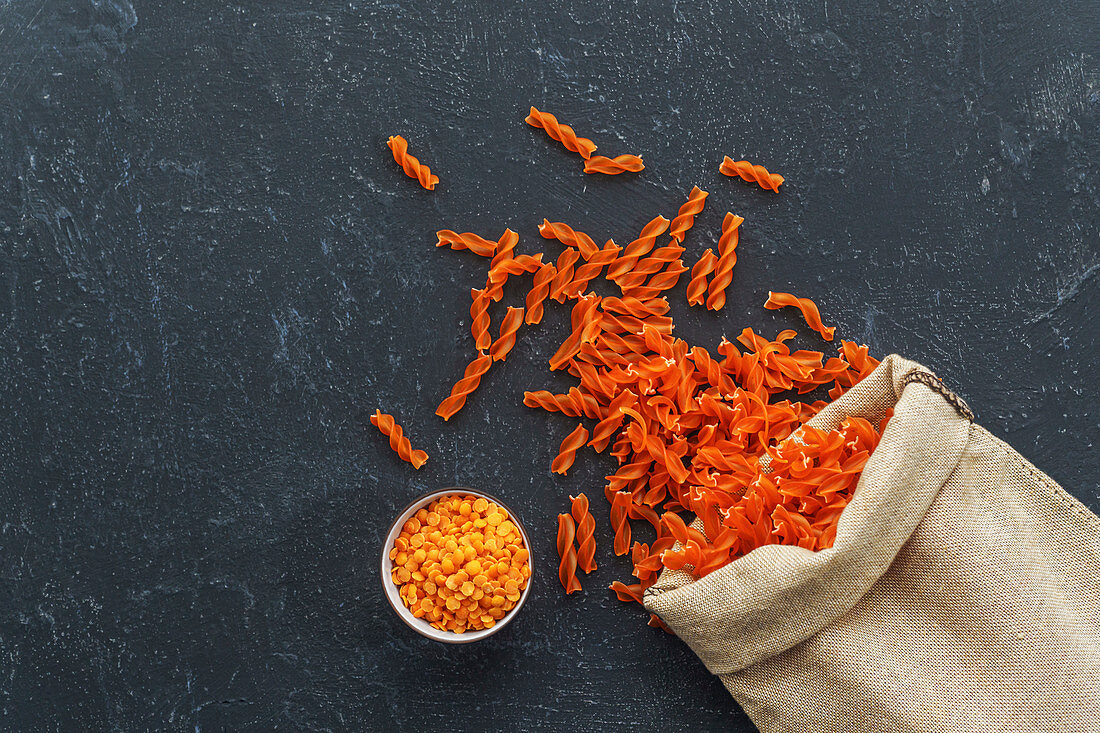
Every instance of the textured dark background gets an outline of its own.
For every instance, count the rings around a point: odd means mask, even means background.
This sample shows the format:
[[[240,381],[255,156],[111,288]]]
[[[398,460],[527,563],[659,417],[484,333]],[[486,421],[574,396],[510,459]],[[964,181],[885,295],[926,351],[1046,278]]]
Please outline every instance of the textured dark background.
[[[569,385],[544,363],[566,326],[558,309],[491,373],[462,413],[445,425],[432,411],[471,356],[468,289],[484,281],[484,260],[434,248],[434,230],[520,231],[527,252],[544,249],[534,227],[545,216],[624,243],[655,213],[673,214],[694,183],[713,193],[687,244],[692,261],[714,238],[727,208],[746,217],[735,281],[724,313],[699,313],[674,296],[679,335],[708,346],[748,325],[771,335],[799,319],[760,308],[769,288],[814,297],[841,334],[926,363],[971,403],[981,421],[1093,508],[1100,509],[1097,349],[1100,341],[1097,6],[1085,0],[685,3],[589,3],[272,2],[166,4],[120,0],[0,0],[0,729],[115,730],[552,728],[571,720],[578,729],[751,730],[751,724],[687,649],[605,591],[628,567],[607,553],[609,530],[600,519],[600,569],[581,595],[565,598],[552,577],[554,518],[572,491],[588,490],[601,517],[607,458],[583,457],[566,479],[548,472],[555,446],[574,423],[521,407],[522,389]],[[393,514],[419,493],[455,483],[481,487],[506,499],[526,522],[538,552],[534,595],[518,620],[488,643],[445,648],[413,636],[382,601],[377,570],[381,539]],[[585,177],[577,158],[521,122],[530,103],[555,112],[610,153],[641,152],[649,166],[641,176]],[[393,412],[432,459],[419,473],[397,461],[366,420],[377,405]],[[432,195],[398,172],[384,142],[399,131],[443,179]],[[722,154],[759,161],[789,178],[780,196],[719,176]]]

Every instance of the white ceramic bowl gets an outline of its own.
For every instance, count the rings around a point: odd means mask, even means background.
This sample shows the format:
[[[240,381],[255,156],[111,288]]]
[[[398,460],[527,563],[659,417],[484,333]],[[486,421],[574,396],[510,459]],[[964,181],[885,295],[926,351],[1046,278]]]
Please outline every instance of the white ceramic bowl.
[[[445,643],[462,644],[479,641],[501,630],[513,620],[524,604],[531,590],[534,573],[534,560],[530,542],[522,523],[514,512],[500,500],[483,492],[466,487],[450,487],[421,496],[405,508],[396,518],[387,535],[382,548],[381,559],[381,576],[385,595],[390,605],[405,624],[425,637]],[[455,494],[470,495],[483,498],[507,510],[511,522],[517,527],[525,547],[531,555],[528,559],[531,574],[518,602],[504,617],[488,629],[467,631],[460,634],[434,628],[428,621],[415,617],[405,605],[399,595],[399,586],[392,581],[391,575],[393,567],[389,554],[406,521],[422,508],[439,498]]]

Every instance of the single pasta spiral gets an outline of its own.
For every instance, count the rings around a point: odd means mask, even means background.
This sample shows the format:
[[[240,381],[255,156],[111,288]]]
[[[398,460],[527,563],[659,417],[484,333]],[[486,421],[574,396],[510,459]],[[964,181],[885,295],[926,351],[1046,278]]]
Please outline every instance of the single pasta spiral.
[[[505,359],[516,343],[516,333],[523,322],[524,308],[520,307],[508,307],[506,314],[502,320],[498,338],[490,347],[489,353],[494,361],[501,361]]]
[[[581,423],[575,428],[562,442],[557,457],[553,460],[551,468],[552,472],[564,475],[573,464],[577,450],[588,442],[589,432]]]
[[[614,534],[614,555],[619,556],[624,555],[629,551],[631,538],[631,528],[628,518],[628,509],[632,502],[632,493],[619,491],[614,494],[611,502],[610,519]]]
[[[544,263],[535,273],[532,289],[528,293],[525,300],[526,311],[525,320],[527,324],[532,325],[540,323],[544,312],[544,303],[549,295],[551,282],[558,271],[553,263]]]
[[[579,250],[583,259],[590,260],[599,250],[593,239],[584,233],[576,231],[563,222],[550,222],[545,218],[543,222],[539,227],[539,234],[546,239],[555,239],[564,244]]]
[[[624,419],[623,407],[632,407],[637,401],[636,395],[628,389],[624,389],[613,398],[607,409],[607,416],[600,420],[593,429],[590,438],[589,446],[598,452],[603,452],[612,437],[620,428]]]
[[[531,106],[529,115],[525,118],[525,122],[534,127],[544,129],[551,138],[559,142],[570,151],[578,153],[587,160],[596,149],[596,145],[589,139],[577,137],[572,127],[559,123],[555,116],[549,113],[542,112]]]
[[[378,409],[370,418],[370,422],[389,438],[389,444],[392,450],[396,452],[401,459],[412,464],[417,470],[427,461],[428,456],[425,451],[412,449],[409,439],[404,436],[402,427],[396,424],[395,420],[391,415],[382,413]]]
[[[457,233],[451,230],[438,230],[436,247],[450,246],[452,250],[469,250],[480,256],[491,258],[495,256],[498,243],[488,240],[473,233]]]
[[[718,260],[715,267],[714,273],[709,285],[706,307],[711,310],[719,310],[725,305],[725,290],[732,281],[732,270],[737,261],[736,250],[739,239],[739,226],[745,219],[727,212],[723,221],[722,230],[718,244]]]
[[[617,282],[619,278],[631,272],[640,259],[652,251],[656,243],[656,239],[668,229],[670,222],[663,216],[659,215],[644,226],[638,238],[627,245],[618,258],[609,268],[606,276],[608,280]]]
[[[584,172],[589,174],[598,173],[609,175],[615,175],[627,172],[640,172],[645,168],[641,157],[630,154],[624,154],[611,158],[600,156],[593,156],[585,161]]]
[[[491,337],[489,333],[490,318],[488,314],[488,308],[490,300],[487,289],[471,289],[472,304],[470,312],[471,316],[471,333],[475,341],[475,348],[480,351],[489,348],[491,341]]]
[[[447,420],[459,411],[464,405],[469,394],[476,390],[480,383],[481,378],[488,370],[493,360],[489,355],[479,352],[479,356],[467,366],[463,377],[455,383],[449,396],[443,400],[437,409],[436,414]]]
[[[594,558],[596,546],[594,538],[595,526],[595,520],[589,509],[589,500],[583,492],[571,498],[571,514],[576,526],[577,555],[578,567],[586,573],[590,573],[598,569]]]
[[[775,310],[784,307],[794,307],[798,308],[809,326],[827,340],[831,341],[834,337],[835,328],[824,326],[820,313],[815,303],[810,298],[800,298],[788,293],[769,292],[769,296],[764,306],[767,309]]]
[[[428,190],[434,190],[439,181],[438,176],[432,174],[429,167],[420,163],[419,159],[407,153],[408,143],[401,135],[389,136],[387,144],[391,150],[394,158],[408,176],[417,179],[421,186]]]
[[[563,251],[556,262],[556,273],[550,285],[550,297],[563,304],[566,299],[566,289],[573,279],[575,263],[580,259],[580,252],[571,248]]]
[[[557,550],[560,559],[558,576],[561,584],[567,594],[582,590],[580,583],[576,576],[578,557],[574,546],[575,530],[575,524],[571,514],[558,514],[558,529],[556,539]]]
[[[712,249],[708,247],[691,270],[691,276],[687,288],[687,301],[690,306],[704,304],[708,285],[707,277],[714,269],[717,262],[717,258]]]
[[[739,177],[748,182],[754,182],[763,188],[778,193],[779,187],[784,181],[783,176],[770,173],[762,165],[755,165],[747,161],[735,161],[726,155],[720,166],[720,172],[731,177]]]
[[[494,254],[490,264],[490,271],[495,267],[503,262],[513,258],[515,250],[519,240],[518,234],[507,227],[502,235],[498,240]]]
[[[708,192],[702,190],[696,186],[692,190],[687,201],[680,208],[676,217],[672,220],[669,230],[669,234],[672,240],[678,244],[682,242],[686,233],[693,225],[695,217],[702,211]]]

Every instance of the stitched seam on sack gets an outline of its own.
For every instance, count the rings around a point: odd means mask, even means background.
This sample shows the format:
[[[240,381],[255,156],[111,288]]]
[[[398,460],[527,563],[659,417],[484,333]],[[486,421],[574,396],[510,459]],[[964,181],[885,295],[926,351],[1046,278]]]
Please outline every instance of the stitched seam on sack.
[[[1081,517],[1094,529],[1100,532],[1100,517],[1084,504],[1038,468],[1007,443],[980,426],[972,426],[980,430],[987,436],[993,440],[995,446],[1001,450],[1006,458],[1017,462],[1041,485],[1047,490],[1049,495],[1055,498],[1074,514]]]
[[[920,383],[938,394],[963,418],[973,423],[976,416],[965,401],[945,386],[940,378],[927,370],[914,369],[904,375],[901,380],[901,391],[910,383]]]

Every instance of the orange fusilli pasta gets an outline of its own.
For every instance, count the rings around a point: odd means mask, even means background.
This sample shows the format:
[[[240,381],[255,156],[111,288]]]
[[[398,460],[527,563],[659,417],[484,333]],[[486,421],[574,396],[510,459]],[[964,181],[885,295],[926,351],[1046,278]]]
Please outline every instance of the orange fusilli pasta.
[[[754,182],[763,188],[778,193],[779,187],[784,181],[783,176],[770,173],[762,166],[753,164],[747,161],[735,161],[726,155],[720,166],[720,172],[731,177],[739,177],[748,182]]]
[[[611,158],[600,156],[593,156],[586,160],[584,167],[584,172],[589,174],[600,173],[608,175],[616,175],[628,172],[640,172],[645,168],[642,158],[636,155],[624,154]]]
[[[387,144],[391,151],[395,160],[409,177],[417,179],[421,186],[428,190],[434,190],[439,181],[438,176],[433,174],[428,166],[421,163],[418,159],[407,152],[408,143],[401,135],[389,136]]]
[[[571,514],[576,526],[576,535],[578,567],[587,574],[595,571],[597,567],[594,556],[596,547],[594,535],[596,525],[595,520],[589,509],[589,501],[585,493],[580,493],[575,497],[570,497],[571,503]]]
[[[769,296],[764,306],[767,309],[775,310],[785,307],[794,307],[799,309],[810,328],[817,332],[827,340],[833,340],[835,328],[824,326],[820,313],[815,303],[808,298],[799,298],[789,293],[769,292]]]
[[[739,227],[744,220],[740,217],[727,212],[723,221],[722,230],[718,245],[718,260],[715,266],[714,273],[709,285],[706,307],[711,310],[719,310],[725,305],[725,290],[732,281],[732,272],[737,260],[736,250],[739,239]]]
[[[489,354],[494,361],[500,361],[505,359],[515,345],[517,332],[523,322],[524,308],[509,306],[501,323],[499,336],[492,344],[489,350]]]
[[[468,250],[480,256],[491,258],[495,256],[498,243],[488,240],[473,233],[457,233],[451,230],[438,230],[437,235],[437,247],[449,246],[452,250]]]
[[[570,151],[578,153],[587,161],[596,149],[595,143],[585,138],[577,137],[572,127],[559,123],[555,116],[549,113],[542,112],[532,106],[525,122],[534,127],[544,129],[551,138],[559,142]]]
[[[478,356],[467,366],[463,377],[453,387],[449,396],[443,400],[437,409],[436,414],[448,420],[463,407],[469,394],[476,390],[480,383],[481,377],[488,371],[493,359],[487,354],[480,352]]]
[[[692,189],[686,202],[681,206],[677,215],[670,224],[669,233],[672,240],[678,244],[682,242],[686,233],[693,225],[695,218],[703,209],[708,193],[696,186]]]
[[[562,442],[557,457],[553,460],[551,470],[555,473],[565,475],[574,462],[576,451],[588,441],[589,433],[582,423],[578,425]]]
[[[576,576],[578,558],[574,544],[575,532],[575,524],[571,514],[558,514],[558,528],[556,540],[557,551],[560,559],[558,575],[560,583],[567,594],[582,590],[580,583]]]
[[[705,301],[708,286],[707,277],[714,269],[718,259],[711,248],[707,248],[692,269],[691,275],[687,289],[687,301],[690,306],[702,305]]]
[[[403,460],[412,464],[414,468],[419,469],[428,459],[428,455],[424,450],[412,449],[409,439],[404,436],[402,427],[396,423],[393,416],[376,411],[370,418],[370,422],[389,438],[389,444],[391,448]]]

